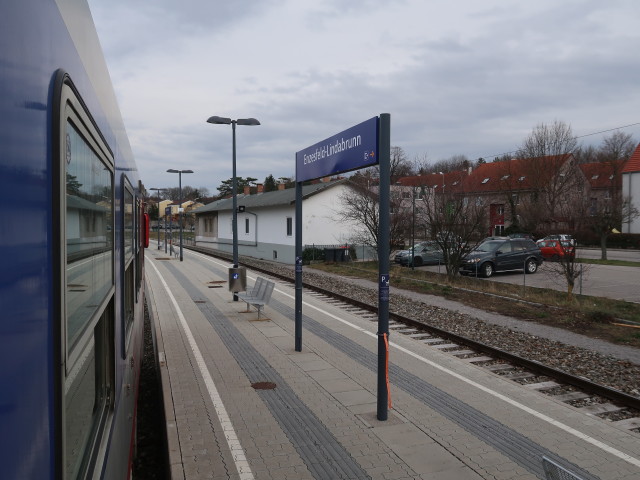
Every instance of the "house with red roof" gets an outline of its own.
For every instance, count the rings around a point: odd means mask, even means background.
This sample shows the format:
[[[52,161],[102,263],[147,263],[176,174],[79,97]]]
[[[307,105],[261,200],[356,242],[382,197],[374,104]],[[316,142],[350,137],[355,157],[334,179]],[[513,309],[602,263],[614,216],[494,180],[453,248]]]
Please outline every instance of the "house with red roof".
[[[631,205],[636,211],[640,211],[640,143],[636,148],[634,152],[624,165],[621,177],[623,197],[630,200]],[[640,217],[637,216],[622,225],[623,233],[640,233]]]
[[[554,232],[573,229],[577,218],[581,217],[584,206],[584,193],[588,186],[584,172],[578,167],[572,154],[523,159],[514,159],[482,164],[473,169],[400,178],[397,188],[420,187],[423,192],[427,190],[434,196],[449,196],[461,199],[465,203],[486,208],[486,235],[504,235],[510,226],[515,226],[522,231],[535,231]],[[406,198],[411,199],[411,193],[407,193]]]
[[[516,226],[523,231],[555,231],[573,228],[573,214],[578,206],[585,183],[584,175],[578,167],[572,154],[564,154],[537,158],[517,159],[481,164],[466,177],[461,188],[465,197],[477,204],[483,202],[488,209],[487,235],[503,235],[509,226]]]

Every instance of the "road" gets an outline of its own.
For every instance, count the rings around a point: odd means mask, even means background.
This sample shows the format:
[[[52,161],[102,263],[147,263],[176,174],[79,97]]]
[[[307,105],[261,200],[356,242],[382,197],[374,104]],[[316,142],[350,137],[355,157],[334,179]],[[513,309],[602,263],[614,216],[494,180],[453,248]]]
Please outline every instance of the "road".
[[[607,251],[607,260],[616,260],[640,262],[640,250],[609,249]],[[577,252],[578,258],[593,259],[601,259],[601,250],[598,248],[578,248]]]
[[[573,293],[604,297],[640,303],[640,267],[613,266],[584,264],[583,278],[577,280]],[[566,292],[566,280],[557,270],[558,265],[551,262],[545,262],[539,269],[536,274],[526,276],[521,272],[500,272],[495,274],[489,279],[479,279],[479,281],[489,281],[555,289]],[[640,251],[609,251],[608,259],[640,261]],[[579,250],[578,255],[584,258],[600,258],[599,250],[589,251]],[[439,266],[427,266],[420,269],[438,272]],[[444,273],[444,267],[440,267],[440,271]]]

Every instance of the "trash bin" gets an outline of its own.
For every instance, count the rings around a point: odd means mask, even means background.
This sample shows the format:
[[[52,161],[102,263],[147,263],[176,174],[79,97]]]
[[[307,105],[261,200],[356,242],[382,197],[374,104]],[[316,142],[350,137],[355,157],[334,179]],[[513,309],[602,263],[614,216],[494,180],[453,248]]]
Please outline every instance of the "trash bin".
[[[229,267],[228,279],[229,291],[232,292],[237,292],[246,291],[246,267]]]

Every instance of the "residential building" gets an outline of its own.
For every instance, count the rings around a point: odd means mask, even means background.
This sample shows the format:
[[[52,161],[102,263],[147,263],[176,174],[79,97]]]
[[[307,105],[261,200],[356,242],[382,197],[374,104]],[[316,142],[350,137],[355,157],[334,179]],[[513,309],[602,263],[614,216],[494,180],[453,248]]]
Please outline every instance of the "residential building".
[[[622,170],[622,184],[623,198],[629,200],[633,210],[640,212],[640,143],[636,148],[634,152],[625,164]],[[636,216],[622,225],[622,232],[640,234],[640,216]]]
[[[429,188],[433,199],[439,196],[450,197],[442,205],[455,202],[456,197],[465,204],[486,208],[485,235],[504,235],[511,226],[529,232],[537,231],[544,232],[574,229],[583,209],[585,192],[590,192],[590,184],[585,177],[585,173],[576,163],[572,154],[526,159],[516,159],[480,164],[475,169],[402,178],[397,184],[407,191],[418,186]],[[596,196],[605,198],[607,194],[603,182],[595,182]],[[411,199],[411,193],[405,192],[406,199]],[[605,175],[604,170],[600,169],[598,174]]]
[[[588,189],[585,189],[586,212],[587,216],[595,216],[601,213],[609,214],[612,209],[621,209],[622,171],[625,161],[614,161],[612,162],[599,162],[583,164],[579,165],[588,184]]]

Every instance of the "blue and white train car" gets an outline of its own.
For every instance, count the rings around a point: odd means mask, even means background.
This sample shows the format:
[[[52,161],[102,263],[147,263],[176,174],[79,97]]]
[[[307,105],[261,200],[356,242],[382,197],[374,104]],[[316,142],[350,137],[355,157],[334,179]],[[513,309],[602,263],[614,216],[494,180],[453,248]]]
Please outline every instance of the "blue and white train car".
[[[142,199],[144,194],[88,6],[85,0],[23,0],[2,2],[0,9],[0,458],[3,479],[65,479],[92,478],[125,479],[130,477],[135,438],[136,405],[142,348],[144,304],[144,251],[147,223]]]

